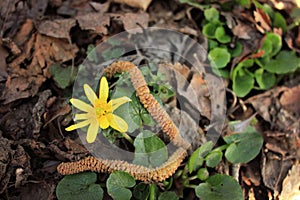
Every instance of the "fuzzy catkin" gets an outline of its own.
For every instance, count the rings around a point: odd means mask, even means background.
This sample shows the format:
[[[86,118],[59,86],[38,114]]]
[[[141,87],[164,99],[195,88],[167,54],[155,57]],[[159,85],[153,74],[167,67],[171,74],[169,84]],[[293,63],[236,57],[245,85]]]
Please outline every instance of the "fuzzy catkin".
[[[78,161],[65,163],[61,163],[57,168],[58,172],[63,175],[73,174],[85,171],[91,171],[101,173],[106,172],[110,173],[116,171],[123,171],[127,172],[133,176],[136,180],[140,180],[146,182],[159,182],[164,180],[172,175],[176,170],[180,164],[187,155],[187,151],[182,148],[178,148],[169,158],[165,163],[160,166],[156,168],[150,168],[139,165],[129,163],[125,161],[119,160],[108,160],[100,159],[90,156]]]

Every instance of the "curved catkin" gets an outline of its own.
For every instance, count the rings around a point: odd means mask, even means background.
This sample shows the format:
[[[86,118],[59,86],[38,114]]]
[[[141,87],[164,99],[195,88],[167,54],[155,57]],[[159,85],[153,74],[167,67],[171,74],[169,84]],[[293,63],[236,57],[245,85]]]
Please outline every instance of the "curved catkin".
[[[139,97],[140,101],[150,114],[161,127],[163,132],[169,136],[171,141],[179,148],[169,157],[167,161],[157,168],[150,168],[139,165],[133,164],[120,160],[108,160],[100,159],[90,156],[75,162],[61,163],[57,168],[58,172],[63,175],[79,173],[85,171],[103,172],[110,173],[116,171],[125,171],[132,175],[136,180],[140,180],[146,182],[159,182],[164,180],[171,176],[178,168],[183,160],[187,155],[187,150],[192,146],[182,138],[178,129],[164,109],[160,105],[150,92],[143,75],[136,65],[130,62],[124,61],[119,61],[113,63],[105,69],[106,77],[111,78],[116,73],[128,72],[130,76],[132,84],[136,91],[137,96]]]
[[[182,147],[186,149],[190,148],[190,144],[185,141],[180,135],[178,129],[170,118],[166,111],[161,107],[157,101],[150,92],[146,82],[142,73],[137,66],[130,62],[126,61],[118,61],[113,63],[104,70],[108,78],[110,78],[116,73],[129,72],[130,78],[137,95],[139,97],[140,101],[150,114],[161,127],[163,132],[169,136],[171,141],[177,146]]]
[[[139,165],[132,164],[124,161],[118,160],[106,160],[98,159],[94,157],[90,156],[83,159],[79,161],[66,163],[61,163],[57,168],[58,172],[63,175],[73,174],[85,171],[92,171],[100,173],[105,172],[123,171],[127,172],[133,176],[136,180],[140,180],[146,182],[159,182],[164,180],[171,176],[176,170],[179,166],[182,161],[187,155],[187,151],[182,148],[178,148],[169,158],[162,166],[155,168],[149,168]]]

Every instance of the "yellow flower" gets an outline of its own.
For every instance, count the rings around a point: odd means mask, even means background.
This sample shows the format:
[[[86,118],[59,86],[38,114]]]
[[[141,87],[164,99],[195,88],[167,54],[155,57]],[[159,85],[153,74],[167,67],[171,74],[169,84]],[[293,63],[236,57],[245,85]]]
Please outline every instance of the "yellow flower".
[[[76,114],[74,120],[84,120],[76,124],[70,126],[65,129],[68,131],[70,131],[84,127],[89,125],[86,139],[89,144],[95,141],[98,131],[99,127],[104,130],[110,126],[118,131],[122,133],[127,131],[128,127],[127,123],[123,119],[118,116],[113,114],[113,111],[123,104],[127,102],[132,101],[127,97],[123,97],[115,99],[112,99],[108,102],[107,102],[109,91],[108,83],[106,78],[102,77],[100,81],[99,99],[89,85],[84,84],[84,90],[85,94],[92,105],[92,106],[78,99],[73,98],[69,100],[74,106],[85,113]]]

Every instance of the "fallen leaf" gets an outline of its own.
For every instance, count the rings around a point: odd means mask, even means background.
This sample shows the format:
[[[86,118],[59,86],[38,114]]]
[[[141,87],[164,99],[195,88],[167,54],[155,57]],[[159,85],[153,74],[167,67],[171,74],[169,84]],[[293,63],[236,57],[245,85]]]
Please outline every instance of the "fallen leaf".
[[[172,86],[176,86],[175,90],[178,95],[177,99],[181,100],[181,106],[188,106],[187,112],[192,116],[199,116],[199,113],[204,116],[210,119],[211,115],[211,103],[209,97],[209,92],[206,83],[203,79],[199,73],[196,73],[190,70],[186,65],[182,65],[179,63],[171,64],[167,63],[159,66],[159,71],[166,75],[168,81]]]
[[[7,68],[6,57],[8,56],[8,52],[1,46],[0,47],[0,82],[4,81],[4,79],[5,81],[8,75],[7,72]]]
[[[253,38],[249,35],[249,31],[253,29],[250,25],[245,25],[247,24],[243,23],[239,20],[237,20],[237,25],[235,25],[232,29],[233,34],[238,37],[238,38],[247,40]]]
[[[148,7],[152,0],[112,0],[115,2],[123,4],[126,4],[132,7],[140,8],[144,10],[144,11],[147,10]]]
[[[282,181],[288,172],[291,166],[291,162],[288,160],[283,160],[283,158],[277,154],[274,153],[270,151],[262,154],[262,165],[261,174],[264,185],[271,189],[275,191],[279,191],[280,190]]]
[[[2,95],[0,99],[4,100],[3,104],[7,104],[16,100],[21,99],[27,98],[37,93],[40,85],[45,81],[44,77],[40,75],[37,75],[36,77],[28,79],[24,77],[18,77],[10,79],[7,80],[6,85],[6,86],[3,91]]]
[[[165,108],[172,120],[178,127],[181,135],[187,142],[191,144],[192,148],[192,149],[196,149],[204,143],[206,142],[206,138],[204,132],[188,113],[183,110],[179,110],[178,108],[166,105]]]
[[[6,82],[6,86],[0,99],[4,100],[4,104],[12,102],[18,99],[21,99],[33,96],[37,93],[40,87],[45,80],[50,77],[49,68],[52,63],[61,63],[70,60],[75,57],[78,50],[77,46],[61,39],[54,38],[37,34],[32,36],[26,44],[24,52],[14,60],[8,65],[8,73],[12,78]],[[29,58],[32,60],[24,60]]]
[[[57,38],[63,38],[68,39],[69,42],[71,42],[70,33],[70,29],[77,24],[75,19],[58,19],[56,20],[46,20],[41,22],[37,29],[38,29],[39,33],[52,37]]]
[[[20,29],[15,36],[14,39],[13,39],[16,44],[20,46],[24,44],[31,36],[32,32],[34,28],[34,24],[32,20],[31,19],[27,19],[22,25]]]
[[[281,194],[279,196],[279,200],[293,200],[300,199],[300,178],[299,180],[300,174],[300,165],[298,161],[296,164],[292,166],[292,168],[289,172],[289,174],[284,178],[282,186],[283,186]]]
[[[48,5],[48,0],[30,0],[29,2],[30,6],[30,10],[29,15],[30,16],[35,19],[38,20],[42,19],[43,16],[45,12]]]
[[[300,99],[300,85],[297,85],[297,86],[290,88],[286,89],[283,93],[280,98],[280,102],[283,108],[292,113],[294,113],[298,116],[300,116],[300,103],[299,105]]]
[[[99,13],[91,13],[84,15],[76,16],[76,19],[79,24],[80,28],[83,30],[90,30],[94,31],[98,34],[104,34],[104,35],[108,34],[108,31],[106,26],[109,26],[110,24],[110,16],[108,15],[103,14]]]
[[[256,22],[256,26],[257,30],[261,32],[261,33],[265,33],[267,31],[271,31],[271,21],[268,15],[265,13],[260,9],[256,9],[256,11],[253,11],[254,17]]]
[[[89,3],[98,13],[103,14],[107,12],[109,8],[110,4],[109,0],[108,2],[104,3],[93,2],[89,2]]]
[[[124,29],[128,31],[132,29],[139,28],[141,29],[139,32],[142,32],[141,27],[146,28],[148,27],[149,18],[149,14],[147,13],[126,13],[120,17],[123,23],[124,27]]]

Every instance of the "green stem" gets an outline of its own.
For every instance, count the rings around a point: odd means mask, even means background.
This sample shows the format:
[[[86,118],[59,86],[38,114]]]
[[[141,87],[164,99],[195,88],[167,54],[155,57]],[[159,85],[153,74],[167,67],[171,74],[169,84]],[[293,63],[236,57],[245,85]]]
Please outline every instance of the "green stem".
[[[197,179],[199,177],[196,175],[189,177],[186,179],[189,180],[189,181]]]
[[[155,200],[155,193],[156,185],[152,183],[151,185],[150,183],[150,189],[149,200]]]
[[[227,149],[230,144],[225,144],[223,145],[218,147],[212,150],[213,151],[222,151],[226,149]]]
[[[129,142],[130,142],[132,145],[134,141],[133,140],[127,133],[121,133],[124,138]]]
[[[184,186],[187,188],[191,188],[194,189],[198,186],[197,185],[189,184]]]

